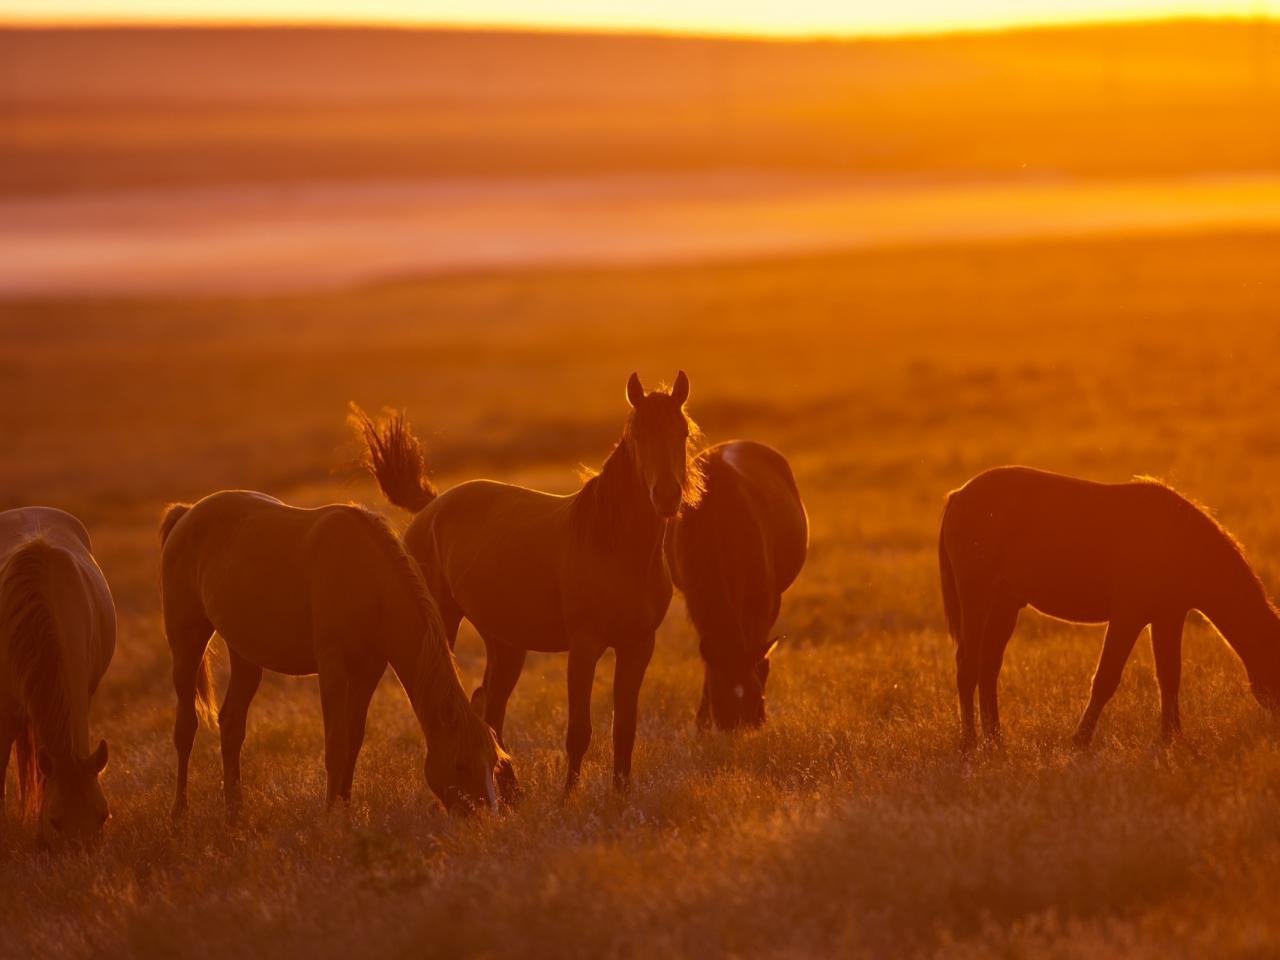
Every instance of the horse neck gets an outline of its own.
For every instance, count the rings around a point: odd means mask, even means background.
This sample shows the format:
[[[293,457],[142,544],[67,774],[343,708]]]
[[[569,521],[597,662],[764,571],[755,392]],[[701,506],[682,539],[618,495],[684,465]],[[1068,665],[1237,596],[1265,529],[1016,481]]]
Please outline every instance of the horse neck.
[[[600,473],[588,483],[578,495],[579,518],[590,541],[612,554],[630,555],[640,553],[646,556],[660,548],[665,524],[654,512],[649,495],[624,443],[620,442],[606,460]]]
[[[405,691],[429,747],[433,743],[442,722],[442,711],[432,709],[443,697],[454,696],[466,704],[466,698],[453,664],[452,656],[445,641],[442,627],[437,628],[427,625],[416,632],[409,630],[394,631],[389,660]]]
[[[1274,677],[1280,670],[1280,615],[1268,599],[1260,583],[1242,558],[1236,558],[1239,562],[1217,565],[1212,573],[1215,579],[1200,609],[1240,657],[1252,679],[1260,675]]]
[[[8,569],[0,596],[0,635],[7,638],[5,657],[21,690],[22,707],[34,731],[37,744],[58,764],[74,761],[88,755],[88,705],[87,650],[79,650],[64,640],[86,626],[65,622],[71,617],[70,606],[63,610],[48,600],[49,584],[65,572],[64,565],[57,562],[61,557],[51,558],[52,564],[45,564],[30,555]],[[75,594],[65,586],[60,593],[69,597]]]

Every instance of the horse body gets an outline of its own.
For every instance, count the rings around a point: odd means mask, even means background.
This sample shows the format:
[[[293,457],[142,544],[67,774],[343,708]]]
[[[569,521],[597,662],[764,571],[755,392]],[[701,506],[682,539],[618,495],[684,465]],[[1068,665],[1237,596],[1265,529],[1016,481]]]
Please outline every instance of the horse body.
[[[492,772],[498,761],[497,745],[467,704],[432,601],[411,562],[383,521],[359,507],[344,504],[301,510],[259,493],[224,490],[187,507],[172,507],[162,528],[162,587],[165,628],[173,654],[178,710],[174,736],[180,762],[175,813],[185,810],[188,760],[197,725],[197,701],[211,701],[205,656],[207,644],[215,628],[228,647],[231,664],[229,688],[218,718],[221,729],[226,799],[233,810],[240,802],[240,754],[248,709],[265,669],[291,675],[319,674],[324,718],[329,801],[348,800],[370,700],[388,664],[400,679],[428,742],[428,781],[447,807],[458,799],[492,802]]]
[[[390,501],[416,513],[405,534],[406,547],[418,562],[437,600],[451,645],[463,616],[475,626],[486,646],[485,715],[501,741],[507,704],[529,651],[568,652],[569,711],[566,790],[576,782],[591,737],[590,696],[597,662],[607,647],[615,650],[613,741],[615,784],[624,786],[630,775],[639,691],[673,589],[660,548],[666,523],[701,488],[688,456],[693,426],[683,411],[689,381],[681,372],[671,393],[645,393],[634,373],[626,390],[632,409],[622,437],[600,470],[575,495],[559,496],[492,481],[470,481],[437,495],[425,476],[420,445],[401,417],[379,426],[357,412],[356,421],[368,446],[370,469]],[[514,773],[508,764],[500,777],[505,790],[515,789]]]
[[[1150,623],[1162,703],[1162,734],[1168,738],[1179,731],[1178,698],[1183,622],[1190,609],[1204,614],[1242,658],[1257,698],[1271,705],[1280,697],[1280,619],[1236,543],[1207,513],[1168,487],[1150,479],[1118,484],[1096,483],[1020,467],[1002,467],[980,474],[948,498],[940,535],[940,565],[948,624],[957,643],[957,679],[965,743],[974,741],[973,694],[977,686],[985,731],[993,737],[999,734],[996,683],[1006,645],[1024,605],[1065,621],[1109,624],[1090,699],[1076,732],[1077,744],[1089,743],[1103,707],[1116,690],[1124,664],[1143,629]]]
[[[430,587],[441,606],[447,628],[467,610],[475,627],[487,641],[542,652],[565,652],[568,648],[557,545],[562,542],[572,511],[572,498],[484,480],[465,482],[441,494],[417,514],[404,535],[406,548],[418,559]],[[494,543],[504,544],[504,550],[490,549]]]
[[[105,741],[91,752],[88,725],[89,703],[115,652],[116,614],[108,583],[93,557],[89,537],[83,525],[71,515],[53,508],[29,507],[0,512],[0,801],[11,751],[17,746],[20,791],[25,808],[39,812],[41,841],[47,845],[63,840],[91,841],[99,835],[109,812],[97,778],[108,761]]]
[[[789,464],[779,452],[757,442],[738,440],[716,445],[699,455],[706,488],[699,504],[683,512],[666,537],[666,555],[675,585],[683,592],[691,620],[698,632],[705,676],[698,721],[703,727],[713,719],[721,729],[731,729],[743,722],[758,725],[765,721],[764,695],[773,643],[771,632],[779,613],[782,593],[795,581],[807,557],[808,519]]]

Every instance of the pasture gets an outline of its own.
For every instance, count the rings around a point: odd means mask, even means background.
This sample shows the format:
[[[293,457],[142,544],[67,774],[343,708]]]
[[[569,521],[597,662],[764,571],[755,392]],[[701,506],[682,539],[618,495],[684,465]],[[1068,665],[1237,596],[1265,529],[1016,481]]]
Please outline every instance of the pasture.
[[[960,757],[953,666],[938,590],[936,538],[943,494],[986,466],[1014,461],[1109,481],[1153,473],[1205,504],[1240,540],[1274,597],[1280,589],[1280,283],[1280,237],[1258,233],[918,248],[730,265],[476,273],[291,297],[5,303],[0,308],[0,508],[38,502],[71,510],[87,523],[121,611],[118,650],[95,701],[90,731],[112,747],[103,781],[114,817],[95,856],[41,857],[10,804],[0,848],[0,954],[17,957],[514,956],[1268,956],[1280,948],[1272,886],[1280,866],[1280,732],[1249,695],[1242,666],[1194,615],[1184,649],[1183,741],[1163,750],[1149,644],[1143,639],[1086,755],[1069,750],[1102,634],[1025,614],[1007,653],[1000,694],[1008,750]],[[355,498],[404,523],[352,465],[359,448],[344,423],[347,402],[403,407],[425,440],[438,485],[483,475],[569,492],[579,463],[598,467],[622,427],[627,374],[669,381],[681,367],[691,379],[690,411],[713,441],[742,435],[773,444],[791,459],[812,520],[810,560],[785,601],[764,729],[730,736],[693,728],[703,668],[678,598],[665,621],[643,691],[632,790],[618,797],[609,782],[609,663],[597,673],[593,741],[576,795],[562,803],[565,657],[533,654],[509,706],[506,736],[526,789],[523,803],[498,817],[464,821],[437,811],[422,779],[423,740],[403,694],[389,674],[375,697],[350,809],[326,814],[317,683],[268,674],[251,713],[244,755],[244,814],[235,826],[224,821],[216,734],[202,729],[195,743],[187,821],[171,826],[173,696],[158,604],[156,527],[163,505],[225,487],[257,488],[302,506]],[[465,625],[457,648],[466,686],[479,682],[482,646]]]

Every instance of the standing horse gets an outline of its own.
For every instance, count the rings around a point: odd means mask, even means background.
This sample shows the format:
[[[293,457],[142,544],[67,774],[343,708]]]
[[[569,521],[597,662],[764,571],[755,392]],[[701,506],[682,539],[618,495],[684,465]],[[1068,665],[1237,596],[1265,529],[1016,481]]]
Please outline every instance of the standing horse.
[[[1181,730],[1178,708],[1182,632],[1186,613],[1195,608],[1208,618],[1243,661],[1256,699],[1273,710],[1280,706],[1280,618],[1235,540],[1207,513],[1165,485],[1148,479],[1116,484],[1095,483],[1022,467],[1000,467],[980,474],[949,496],[941,524],[939,547],[943,599],[950,631],[957,644],[956,658],[963,741],[967,749],[975,743],[973,689],[978,688],[984,733],[998,740],[997,681],[1005,648],[1024,605],[1065,621],[1108,624],[1090,698],[1073,738],[1079,747],[1090,743],[1102,709],[1117,689],[1124,665],[1142,631],[1149,623],[1161,698],[1161,734],[1167,741]]]
[[[654,648],[655,632],[668,608],[673,589],[661,549],[666,523],[701,494],[700,476],[690,457],[694,425],[683,410],[689,394],[689,379],[680,371],[671,392],[646,392],[633,372],[625,393],[632,408],[620,439],[600,470],[574,495],[559,496],[494,481],[468,481],[438,495],[425,476],[421,446],[400,416],[378,426],[358,411],[353,414],[367,444],[369,468],[390,501],[416,514],[405,533],[405,546],[418,561],[438,603],[451,644],[464,615],[476,628],[486,645],[486,717],[501,741],[506,707],[529,651],[568,652],[567,792],[576,783],[591,736],[590,703],[597,661],[608,646],[615,649],[613,746],[615,785],[625,787],[630,775],[640,688]],[[500,777],[504,790],[515,789],[514,772],[505,764]]]
[[[99,838],[110,813],[98,778],[108,761],[106,741],[90,751],[88,724],[89,703],[114,653],[117,616],[108,584],[93,557],[89,537],[83,525],[71,515],[53,508],[29,507],[0,512],[0,808],[3,804],[5,776],[10,756],[16,746],[20,798],[28,813],[38,813],[40,843],[48,847],[64,842],[87,844]]]
[[[765,720],[765,688],[770,668],[769,656],[777,642],[770,637],[780,609],[782,593],[794,582],[804,564],[808,542],[808,519],[789,465],[784,456],[763,444],[742,440],[721,443],[701,453],[697,462],[705,477],[705,491],[700,503],[684,511],[668,532],[665,549],[674,584],[684,594],[689,615],[698,633],[706,673],[696,722],[704,728],[713,720],[720,729],[733,729],[743,723],[759,727]]]
[[[207,644],[216,629],[228,647],[231,671],[228,690],[216,722],[220,726],[225,800],[233,816],[240,804],[240,758],[248,710],[265,669],[294,676],[318,674],[324,723],[328,802],[349,801],[357,757],[363,743],[368,705],[389,663],[406,692],[428,744],[425,774],[431,789],[446,807],[466,810],[483,803],[496,806],[494,771],[503,756],[490,730],[468,704],[434,604],[417,569],[383,519],[353,504],[299,510],[261,493],[224,490],[190,505],[171,505],[160,528],[164,626],[173,657],[173,680],[178,702],[174,738],[179,761],[174,816],[186,811],[188,764],[201,710],[211,724],[213,691],[206,656]]]

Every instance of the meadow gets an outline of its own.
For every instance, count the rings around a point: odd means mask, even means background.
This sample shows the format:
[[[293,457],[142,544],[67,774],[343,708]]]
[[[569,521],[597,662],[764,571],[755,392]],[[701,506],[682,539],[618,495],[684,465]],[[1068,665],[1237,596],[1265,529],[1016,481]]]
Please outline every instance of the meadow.
[[[730,265],[462,274],[290,298],[8,302],[0,307],[0,507],[39,502],[69,508],[88,523],[120,609],[119,648],[95,702],[91,730],[112,745],[104,782],[114,817],[95,855],[40,856],[11,799],[0,848],[0,955],[19,957],[478,956],[1272,956],[1280,946],[1271,885],[1280,867],[1280,731],[1250,697],[1240,662],[1194,614],[1185,645],[1184,742],[1157,747],[1158,700],[1148,643],[1141,642],[1089,754],[1069,750],[1102,633],[1024,613],[1001,676],[1007,751],[960,756],[951,658],[937,587],[936,531],[944,494],[986,466],[1015,461],[1111,481],[1153,473],[1205,504],[1239,537],[1273,595],[1280,587],[1279,236],[1258,233],[907,249]],[[303,506],[351,498],[387,509],[352,465],[359,450],[343,423],[347,402],[404,407],[426,440],[438,483],[484,475],[571,491],[577,464],[598,465],[622,426],[626,375],[670,380],[681,367],[692,379],[691,411],[712,440],[749,435],[790,456],[812,519],[810,563],[785,600],[765,729],[731,736],[693,728],[702,667],[678,598],[665,621],[643,693],[633,788],[617,797],[608,781],[609,656],[596,678],[595,737],[579,792],[562,803],[565,659],[533,654],[511,704],[506,732],[527,792],[518,808],[465,822],[437,810],[421,778],[422,741],[402,693],[389,675],[375,698],[350,810],[324,813],[321,722],[315,681],[267,676],[249,719],[242,821],[223,819],[216,734],[198,735],[188,821],[169,823],[174,771],[169,658],[158,615],[156,524],[163,504],[230,486],[261,489]],[[467,687],[480,679],[482,647],[466,626],[457,651]]]

